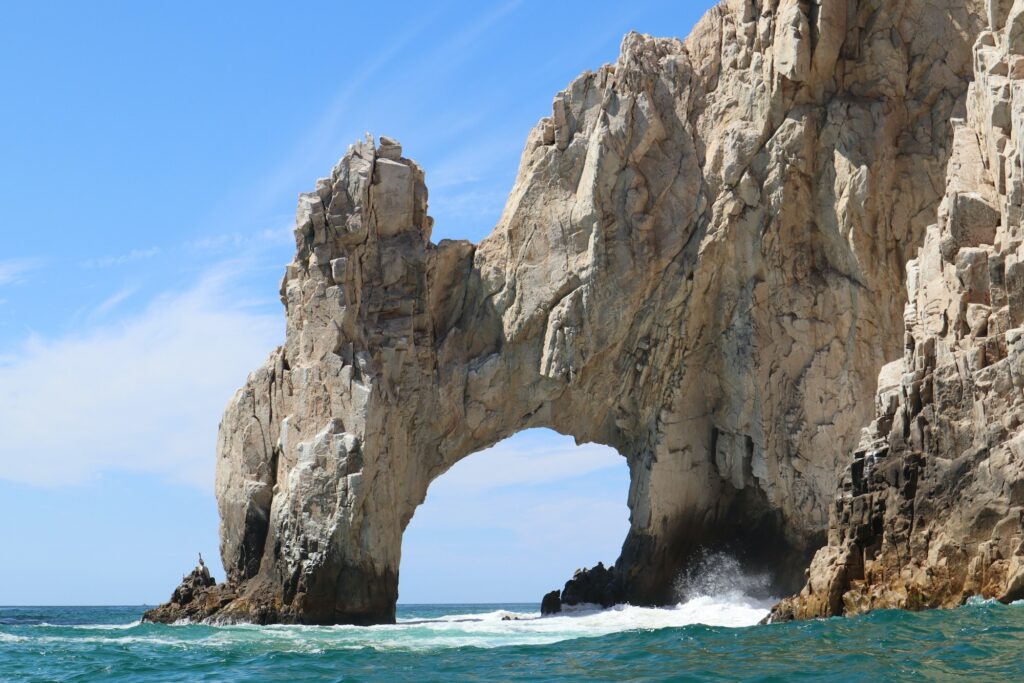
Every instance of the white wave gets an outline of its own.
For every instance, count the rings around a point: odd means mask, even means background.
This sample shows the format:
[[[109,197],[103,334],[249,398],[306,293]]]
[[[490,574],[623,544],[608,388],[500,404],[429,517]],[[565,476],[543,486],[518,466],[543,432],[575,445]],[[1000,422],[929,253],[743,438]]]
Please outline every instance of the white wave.
[[[128,634],[116,632],[127,625],[116,625],[116,629],[104,635],[97,624],[86,633],[59,636],[43,635],[23,637],[0,633],[0,641],[28,640],[40,643],[72,645],[78,643],[121,645],[145,644],[163,647],[229,649],[243,646],[262,651],[321,653],[325,651],[370,648],[378,650],[431,650],[462,647],[488,648],[518,645],[544,645],[571,639],[598,637],[619,632],[670,628],[698,624],[722,627],[742,627],[758,623],[767,613],[771,603],[732,594],[724,596],[700,596],[670,608],[648,608],[625,605],[604,609],[578,606],[567,613],[542,617],[539,613],[498,610],[482,613],[463,613],[423,619],[405,618],[395,624],[365,627],[281,625],[264,626],[246,625],[207,627],[212,633],[199,637],[188,629],[169,629],[158,634]]]
[[[54,624],[47,622],[41,622],[35,625],[36,627],[78,630],[125,630],[137,627],[142,624],[141,619],[133,622],[113,624],[72,624],[68,625]]]
[[[229,625],[193,627],[183,625],[153,633],[127,633],[119,630],[134,628],[138,623],[108,627],[92,624],[88,633],[57,636],[41,635],[33,640],[121,644],[147,643],[160,646],[223,649],[243,647],[258,651],[321,653],[325,651],[369,648],[380,650],[429,650],[464,647],[488,648],[519,645],[544,645],[577,638],[590,638],[631,631],[647,631],[700,624],[715,627],[743,627],[755,625],[766,616],[775,600],[754,598],[750,594],[763,595],[764,577],[743,575],[737,563],[726,556],[714,555],[698,564],[699,572],[692,571],[681,580],[683,598],[675,607],[651,608],[621,605],[606,610],[594,605],[578,605],[556,615],[542,616],[537,612],[518,612],[502,609],[481,613],[459,613],[427,618],[405,617],[394,624],[365,627],[285,625]]]
[[[371,627],[372,636],[363,636],[367,646],[380,649],[454,647],[466,646],[493,647],[508,645],[540,645],[571,639],[603,636],[619,632],[683,627],[698,624],[714,627],[745,627],[757,624],[766,616],[776,599],[769,597],[767,575],[745,573],[737,560],[721,552],[704,555],[677,583],[681,602],[672,608],[648,608],[623,605],[604,610],[595,605],[582,605],[568,608],[561,614],[542,617],[537,613],[515,613],[501,610],[480,614],[457,614],[429,620],[404,619],[396,625]]]
[[[979,595],[973,595],[968,598],[963,605],[968,607],[1001,604],[996,598],[985,598]]]
[[[671,608],[650,608],[622,605],[607,609],[593,608],[577,608],[567,613],[542,617],[539,613],[501,610],[483,613],[452,614],[430,619],[404,618],[396,624],[365,627],[309,627],[295,626],[255,627],[262,638],[271,633],[280,645],[289,640],[302,649],[367,647],[380,650],[404,649],[417,650],[462,647],[488,648],[517,645],[544,645],[571,639],[597,637],[619,632],[673,628],[699,624],[716,627],[742,627],[755,625],[766,616],[775,600],[758,600],[734,593],[721,596],[699,596]],[[226,639],[220,642],[226,643],[233,638],[225,633]]]
[[[4,635],[23,641],[30,641],[34,643],[50,645],[89,644],[110,645],[133,645],[140,644],[182,648],[186,648],[192,643],[201,641],[163,638],[150,635],[128,636],[113,636],[107,637],[100,635],[79,636],[75,635],[59,636],[13,636],[9,634],[0,634],[0,641]]]

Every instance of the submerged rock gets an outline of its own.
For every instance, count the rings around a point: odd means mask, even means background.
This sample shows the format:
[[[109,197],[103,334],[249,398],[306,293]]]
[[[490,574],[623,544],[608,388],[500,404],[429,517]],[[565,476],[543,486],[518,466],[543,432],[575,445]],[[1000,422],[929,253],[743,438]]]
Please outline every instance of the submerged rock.
[[[673,582],[699,548],[730,542],[743,547],[748,563],[771,571],[782,589],[796,590],[809,554],[823,542],[838,474],[873,411],[870,400],[880,368],[904,349],[904,271],[939,208],[953,127],[972,73],[971,46],[983,26],[983,2],[848,0],[818,2],[729,0],[709,12],[686,41],[628,34],[617,62],[581,76],[555,97],[551,113],[528,136],[516,182],[497,227],[483,242],[432,241],[424,173],[394,139],[359,141],[298,205],[295,254],[280,287],[287,315],[286,341],[232,398],[221,425],[216,467],[222,555],[234,599],[215,609],[216,618],[322,623],[374,623],[394,620],[402,534],[431,482],[458,461],[523,429],[543,427],[616,448],[629,462],[631,527],[615,567],[573,578],[560,598],[657,604],[673,601]],[[986,234],[987,194],[946,202],[960,241]],[[995,304],[982,299],[947,309],[958,330],[1002,330]],[[1018,269],[1008,254],[1003,270],[965,253],[956,278],[1005,277],[1012,320]],[[1014,156],[1014,148],[992,138],[984,152]],[[913,406],[930,399],[921,378],[913,390]],[[993,126],[1007,124],[1006,108],[994,110]]]

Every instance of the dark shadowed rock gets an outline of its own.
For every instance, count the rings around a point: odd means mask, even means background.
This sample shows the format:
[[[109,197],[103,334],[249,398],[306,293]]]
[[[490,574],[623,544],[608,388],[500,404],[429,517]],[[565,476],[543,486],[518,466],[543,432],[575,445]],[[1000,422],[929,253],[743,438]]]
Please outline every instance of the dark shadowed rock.
[[[567,582],[561,593],[561,603],[567,605],[596,604],[606,608],[624,602],[626,598],[626,592],[624,583],[614,567],[606,568],[600,561],[596,566],[590,569],[583,569],[577,570],[573,577]]]
[[[549,615],[558,613],[562,611],[562,605],[560,597],[560,591],[554,590],[544,595],[541,604],[541,615]]]

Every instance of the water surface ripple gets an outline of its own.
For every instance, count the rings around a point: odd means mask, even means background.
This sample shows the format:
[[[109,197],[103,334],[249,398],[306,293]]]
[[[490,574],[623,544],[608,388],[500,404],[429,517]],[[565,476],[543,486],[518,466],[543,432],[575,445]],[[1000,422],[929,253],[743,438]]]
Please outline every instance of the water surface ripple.
[[[700,597],[670,609],[619,608],[540,618],[534,605],[469,605],[399,606],[399,624],[367,628],[351,627],[159,625],[138,623],[142,607],[0,607],[0,681],[313,681],[670,680],[676,681],[777,680],[953,680],[970,674],[979,680],[1024,680],[1024,607],[977,602],[955,610],[915,613],[880,611],[863,617],[763,626],[753,625],[765,614],[766,603],[734,595],[716,598]]]

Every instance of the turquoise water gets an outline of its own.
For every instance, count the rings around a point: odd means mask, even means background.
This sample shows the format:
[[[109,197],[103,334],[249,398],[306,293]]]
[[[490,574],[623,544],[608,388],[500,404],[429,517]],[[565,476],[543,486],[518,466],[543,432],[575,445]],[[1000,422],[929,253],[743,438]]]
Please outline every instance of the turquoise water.
[[[748,622],[764,611],[762,604],[733,597],[729,599],[702,598],[673,609],[651,610],[630,607],[538,619],[535,605],[470,605],[400,606],[398,625],[366,628],[342,627],[159,625],[137,623],[143,607],[0,607],[0,681],[341,681],[626,680],[722,681],[727,680],[953,680],[969,674],[976,680],[1024,680],[1024,607],[982,603],[951,610],[915,614],[885,610],[862,617],[765,626],[699,626],[694,620],[728,624]]]

